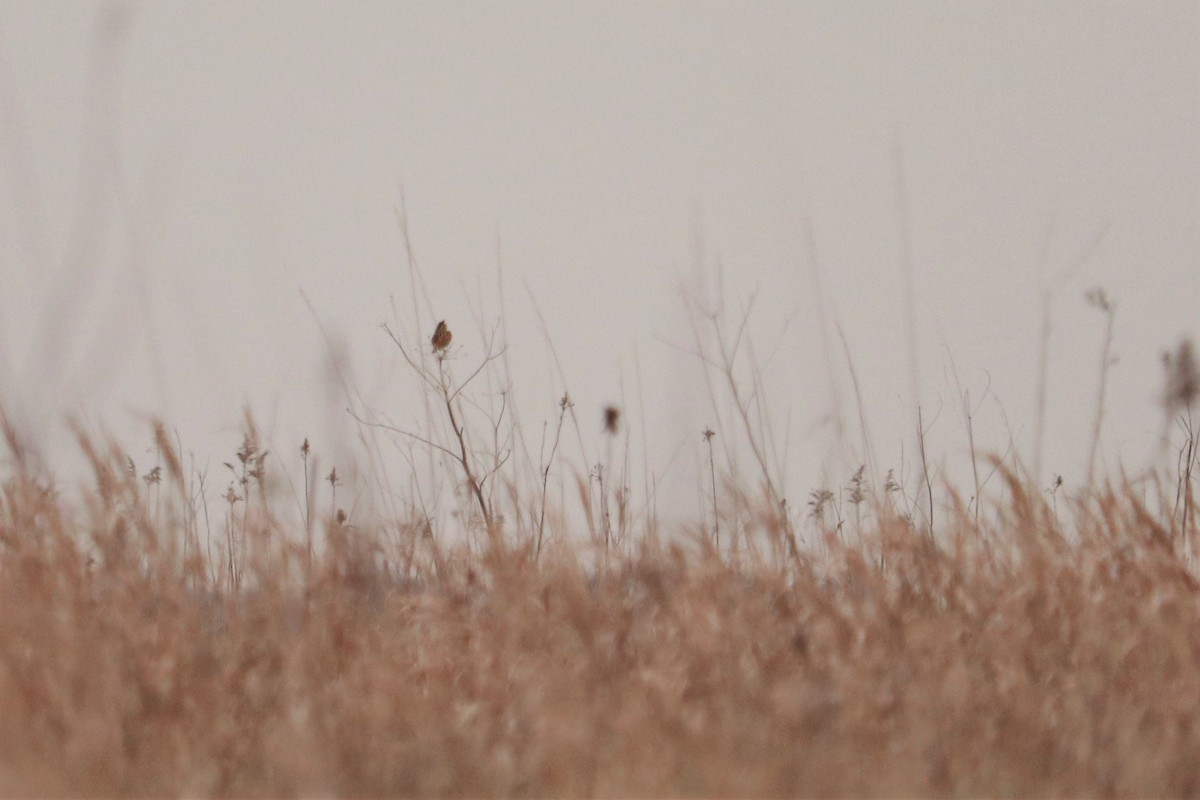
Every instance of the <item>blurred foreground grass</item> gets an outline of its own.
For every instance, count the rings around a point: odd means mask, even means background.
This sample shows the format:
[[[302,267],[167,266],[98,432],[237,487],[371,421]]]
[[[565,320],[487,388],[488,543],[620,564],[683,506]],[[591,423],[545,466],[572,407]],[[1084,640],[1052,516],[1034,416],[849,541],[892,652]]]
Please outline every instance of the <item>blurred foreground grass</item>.
[[[535,556],[534,538],[503,529],[453,546],[403,519],[379,526],[326,519],[326,544],[310,553],[304,534],[278,521],[268,497],[225,519],[240,539],[240,562],[211,558],[191,533],[183,476],[175,460],[148,482],[85,442],[95,470],[95,489],[69,502],[14,452],[7,465],[0,508],[0,787],[4,795],[241,796],[1030,796],[1194,796],[1200,792],[1200,598],[1190,565],[1194,534],[1147,510],[1132,489],[1098,487],[1068,515],[1008,472],[1005,501],[982,525],[963,509],[932,536],[900,516],[882,514],[851,542],[827,527],[813,546],[789,553],[766,509],[755,532],[763,547],[719,552],[703,536],[643,537],[621,551],[596,552],[554,541]]]

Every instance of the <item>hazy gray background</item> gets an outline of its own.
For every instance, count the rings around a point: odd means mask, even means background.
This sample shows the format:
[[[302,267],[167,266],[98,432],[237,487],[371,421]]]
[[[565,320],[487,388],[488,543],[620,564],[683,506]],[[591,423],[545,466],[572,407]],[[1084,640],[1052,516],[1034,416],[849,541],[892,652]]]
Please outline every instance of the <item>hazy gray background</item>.
[[[398,307],[407,334],[413,305],[397,211],[405,194],[412,240],[429,295],[419,297],[421,343],[441,317],[456,331],[455,370],[464,374],[480,351],[477,321],[498,319],[497,250],[503,260],[510,353],[521,416],[534,450],[563,390],[533,307],[541,308],[583,423],[586,454],[570,439],[560,455],[581,466],[604,455],[599,409],[622,396],[633,420],[632,461],[662,483],[695,488],[702,472],[700,431],[715,420],[682,310],[679,289],[723,270],[725,300],[734,311],[758,291],[750,332],[766,376],[791,498],[846,479],[861,458],[851,382],[834,323],[842,326],[860,379],[879,466],[913,469],[911,373],[904,301],[906,274],[913,278],[922,403],[936,457],[959,483],[966,440],[951,363],[976,402],[979,447],[1004,450],[1010,435],[1032,464],[1042,300],[1049,293],[1052,323],[1044,479],[1061,472],[1072,486],[1084,479],[1105,317],[1082,300],[1085,289],[1103,286],[1117,311],[1105,451],[1110,466],[1146,467],[1161,434],[1161,351],[1195,330],[1200,296],[1200,3],[762,3],[731,3],[0,3],[0,396],[17,423],[51,453],[63,446],[67,412],[113,429],[143,462],[150,439],[140,420],[157,413],[179,429],[186,448],[217,469],[237,449],[242,405],[255,409],[275,451],[291,458],[304,435],[330,460],[348,461],[356,428],[327,377],[331,341],[342,348],[369,410],[420,427],[415,383],[378,327]],[[839,449],[830,411],[840,396],[849,445]],[[820,275],[827,324],[823,339],[814,275]]]

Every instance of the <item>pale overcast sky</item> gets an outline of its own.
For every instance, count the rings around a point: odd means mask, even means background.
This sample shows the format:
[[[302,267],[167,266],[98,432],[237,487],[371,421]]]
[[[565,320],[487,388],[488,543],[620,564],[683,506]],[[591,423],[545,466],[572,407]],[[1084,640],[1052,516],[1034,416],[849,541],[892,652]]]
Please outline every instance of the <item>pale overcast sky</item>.
[[[331,341],[343,348],[368,411],[419,428],[418,386],[380,329],[397,306],[405,332],[424,343],[442,317],[456,333],[455,371],[466,374],[481,350],[476,319],[497,320],[497,251],[503,263],[509,350],[519,412],[534,451],[563,391],[534,307],[543,314],[581,417],[586,455],[575,442],[560,455],[577,466],[604,456],[600,409],[622,397],[633,426],[632,461],[662,483],[694,487],[703,468],[700,432],[715,422],[678,289],[720,268],[731,311],[757,293],[749,333],[763,368],[791,498],[846,479],[860,460],[857,411],[838,324],[851,350],[880,467],[911,468],[914,405],[904,296],[911,277],[923,411],[938,458],[957,471],[967,444],[952,366],[976,402],[979,447],[1004,450],[1010,433],[1032,466],[1043,297],[1052,312],[1044,474],[1084,480],[1105,321],[1083,292],[1102,286],[1116,309],[1104,455],[1134,471],[1146,466],[1162,431],[1160,351],[1197,332],[1200,285],[1200,10],[1198,2],[387,3],[239,2],[0,2],[0,398],[25,432],[54,452],[70,412],[112,429],[142,459],[149,441],[140,420],[157,414],[179,429],[185,448],[217,466],[237,449],[242,406],[254,409],[277,452],[290,454],[307,435],[328,459],[350,459],[355,426],[325,376]],[[414,306],[397,217],[403,194],[426,291]],[[839,453],[830,415],[838,396],[849,442]]]

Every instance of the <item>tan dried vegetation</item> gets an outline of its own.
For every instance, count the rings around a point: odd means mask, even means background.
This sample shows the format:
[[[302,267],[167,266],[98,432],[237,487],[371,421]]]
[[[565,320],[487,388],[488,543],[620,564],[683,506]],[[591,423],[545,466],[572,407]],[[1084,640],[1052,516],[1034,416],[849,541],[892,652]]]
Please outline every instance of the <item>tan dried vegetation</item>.
[[[718,510],[711,430],[703,431],[714,518],[692,536],[659,536],[645,520],[620,539],[588,512],[603,559],[546,533],[545,471],[520,500],[532,511],[501,518],[486,470],[469,450],[460,387],[448,382],[447,333],[421,379],[449,416],[445,451],[488,530],[454,544],[426,520],[348,521],[333,502],[319,523],[304,508],[303,530],[290,529],[263,484],[264,471],[302,468],[308,496],[309,443],[289,459],[260,451],[252,426],[234,464],[225,516],[198,503],[195,482],[161,427],[155,435],[163,465],[140,477],[119,453],[81,435],[95,481],[77,502],[56,495],[52,477],[32,466],[10,427],[0,511],[0,791],[6,794],[140,796],[1195,796],[1200,791],[1200,597],[1192,567],[1198,537],[1190,510],[1192,454],[1176,482],[1089,487],[1064,509],[1005,464],[991,462],[1005,483],[989,511],[948,508],[935,534],[881,502],[855,537],[819,514],[807,517],[807,537],[749,488]],[[1167,402],[1175,413],[1194,400],[1194,378],[1175,374]],[[409,351],[414,369],[435,354]],[[860,469],[855,491],[872,495]],[[558,419],[575,412],[564,396]]]

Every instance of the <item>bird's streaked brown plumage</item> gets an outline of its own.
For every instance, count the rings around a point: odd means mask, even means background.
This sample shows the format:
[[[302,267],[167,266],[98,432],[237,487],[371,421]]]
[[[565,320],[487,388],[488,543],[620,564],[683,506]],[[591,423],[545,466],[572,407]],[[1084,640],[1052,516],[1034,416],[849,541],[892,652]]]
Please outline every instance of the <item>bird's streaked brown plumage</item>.
[[[450,344],[452,339],[452,334],[447,326],[445,320],[439,322],[431,339],[434,352],[438,353],[446,350]]]

